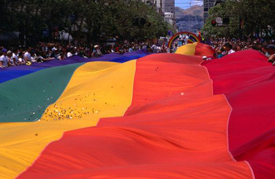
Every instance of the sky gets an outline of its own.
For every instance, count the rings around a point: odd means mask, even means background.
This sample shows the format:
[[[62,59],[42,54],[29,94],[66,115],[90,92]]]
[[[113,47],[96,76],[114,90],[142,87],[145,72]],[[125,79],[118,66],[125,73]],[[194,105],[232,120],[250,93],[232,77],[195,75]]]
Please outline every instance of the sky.
[[[175,6],[180,7],[184,9],[187,9],[194,5],[201,5],[203,4],[203,0],[175,0]]]

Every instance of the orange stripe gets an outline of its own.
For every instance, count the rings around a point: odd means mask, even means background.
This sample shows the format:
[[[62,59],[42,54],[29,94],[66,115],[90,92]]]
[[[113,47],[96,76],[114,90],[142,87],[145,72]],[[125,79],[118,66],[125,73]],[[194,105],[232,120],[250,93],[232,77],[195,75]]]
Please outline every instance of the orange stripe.
[[[133,102],[124,117],[104,119],[100,121],[98,127],[84,129],[67,132],[61,140],[48,146],[36,163],[19,178],[39,178],[43,177],[60,178],[67,178],[71,176],[78,178],[205,178],[240,178],[247,179],[253,177],[249,167],[245,162],[235,162],[228,151],[227,136],[227,124],[232,109],[223,95],[213,95],[212,83],[206,68],[200,66],[201,60],[197,57],[165,54],[161,55],[152,55],[137,61],[137,69],[134,84]]]

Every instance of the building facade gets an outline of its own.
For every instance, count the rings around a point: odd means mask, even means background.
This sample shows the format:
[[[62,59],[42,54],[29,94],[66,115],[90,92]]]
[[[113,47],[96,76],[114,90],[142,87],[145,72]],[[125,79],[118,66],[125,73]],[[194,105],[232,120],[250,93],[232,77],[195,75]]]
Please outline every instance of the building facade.
[[[170,24],[174,27],[176,27],[175,12],[175,0],[141,0],[148,5],[154,6],[156,8],[157,12],[161,14],[164,18],[164,20]]]
[[[175,13],[175,0],[162,0],[162,8],[163,12],[168,12]]]
[[[204,11],[204,21],[205,23],[208,16],[209,12],[209,9],[213,7],[215,4],[216,0],[205,0],[203,1]]]
[[[161,7],[162,14],[164,17],[165,21],[172,25],[172,27],[176,28],[175,7],[175,0],[155,0],[161,5],[160,9]]]

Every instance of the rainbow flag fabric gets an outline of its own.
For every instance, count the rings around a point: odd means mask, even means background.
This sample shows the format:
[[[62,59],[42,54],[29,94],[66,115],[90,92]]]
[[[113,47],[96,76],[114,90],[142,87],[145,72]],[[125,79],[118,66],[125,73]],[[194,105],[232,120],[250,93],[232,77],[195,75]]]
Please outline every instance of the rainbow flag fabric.
[[[226,178],[243,179],[266,179],[275,178],[275,98],[274,94],[275,82],[275,69],[267,61],[266,57],[259,52],[252,50],[246,50],[229,55],[222,58],[209,61],[202,61],[200,55],[192,54],[147,54],[137,59],[127,60],[123,63],[112,62],[111,60],[75,63],[47,68],[1,83],[0,90],[0,178],[37,179],[102,178],[147,178],[222,179]],[[204,48],[196,48],[202,52]]]

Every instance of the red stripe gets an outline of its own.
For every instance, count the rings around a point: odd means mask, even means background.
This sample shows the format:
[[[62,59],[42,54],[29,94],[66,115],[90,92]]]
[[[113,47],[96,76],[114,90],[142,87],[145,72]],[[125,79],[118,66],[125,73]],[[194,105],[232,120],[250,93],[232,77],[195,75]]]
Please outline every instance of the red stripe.
[[[212,47],[208,45],[201,43],[197,43],[196,47],[195,48],[195,55],[201,56],[205,56],[214,57],[214,53],[215,53]]]
[[[230,150],[236,159],[240,161],[247,160],[250,164],[255,174],[256,178],[261,179],[266,179],[275,178],[275,97],[274,93],[275,85],[275,69],[267,62],[267,58],[259,52],[252,50],[248,50],[246,51],[238,52],[220,59],[214,60],[204,64],[208,68],[210,75],[214,82],[214,94],[225,94],[229,101],[233,109],[233,110],[230,120],[229,128]]]

